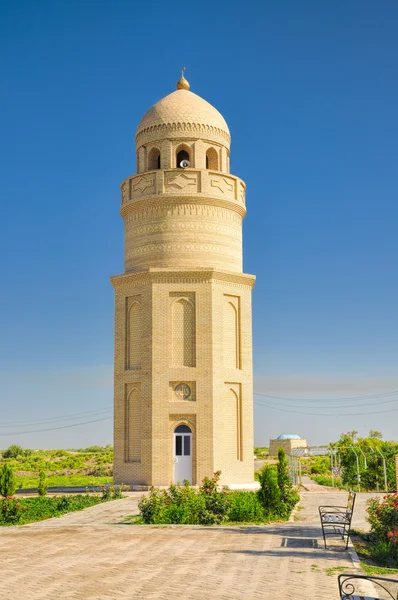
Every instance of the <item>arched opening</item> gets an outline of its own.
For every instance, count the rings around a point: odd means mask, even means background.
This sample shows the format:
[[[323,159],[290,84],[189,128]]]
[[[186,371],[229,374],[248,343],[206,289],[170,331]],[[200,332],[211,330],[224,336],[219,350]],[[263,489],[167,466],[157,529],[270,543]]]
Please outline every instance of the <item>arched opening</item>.
[[[149,153],[148,156],[148,169],[149,171],[153,170],[160,169],[161,162],[160,159],[160,152],[158,148],[152,148]]]
[[[174,433],[174,483],[181,483],[186,480],[192,483],[192,431],[187,425],[181,424],[176,427]]]
[[[206,169],[213,170],[219,170],[219,164],[217,151],[213,148],[209,148],[206,153]]]
[[[187,161],[191,163],[191,159],[189,149],[186,147],[179,147],[181,148],[177,149],[176,156],[176,167],[179,168],[184,168],[181,163],[184,161]]]
[[[182,425],[177,426],[175,430],[175,433],[192,433],[191,429],[186,425],[184,424],[180,424]]]

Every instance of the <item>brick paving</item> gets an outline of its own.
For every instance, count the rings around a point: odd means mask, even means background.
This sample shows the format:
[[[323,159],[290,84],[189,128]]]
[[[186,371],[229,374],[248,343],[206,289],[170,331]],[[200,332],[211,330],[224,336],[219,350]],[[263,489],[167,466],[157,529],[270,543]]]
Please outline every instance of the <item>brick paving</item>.
[[[118,525],[122,517],[136,512],[140,493],[131,493],[125,499],[108,503],[40,523],[19,527],[2,528],[0,532],[1,553],[0,600],[114,600],[118,599],[161,600],[177,597],[188,600],[218,599],[222,600],[285,599],[289,600],[312,598],[319,600],[337,599],[337,571],[328,576],[327,569],[340,568],[352,573],[357,569],[348,552],[323,549],[317,511],[318,504],[345,503],[347,495],[341,492],[323,493],[308,492],[302,495],[302,509],[297,512],[295,521],[267,526],[221,527],[168,526],[160,527]],[[355,525],[362,528],[365,524],[365,502],[369,495],[363,493],[356,504]]]

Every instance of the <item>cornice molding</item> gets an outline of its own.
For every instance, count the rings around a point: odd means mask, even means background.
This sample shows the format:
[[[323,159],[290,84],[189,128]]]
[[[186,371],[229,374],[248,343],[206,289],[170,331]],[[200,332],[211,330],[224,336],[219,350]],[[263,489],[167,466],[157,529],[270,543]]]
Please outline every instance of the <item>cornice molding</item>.
[[[196,194],[193,196],[186,196],[170,197],[170,194],[164,195],[159,194],[157,195],[148,196],[144,199],[139,199],[131,201],[123,205],[120,211],[122,218],[137,210],[148,207],[157,208],[171,207],[184,204],[200,206],[212,206],[227,209],[237,213],[243,218],[246,213],[246,209],[244,205],[233,200],[227,200],[208,196],[200,194]]]
[[[178,269],[155,269],[151,268],[144,271],[132,272],[114,276],[110,278],[114,289],[121,292],[132,287],[137,287],[157,283],[173,284],[178,283],[228,283],[251,289],[254,287],[256,278],[254,275],[214,269],[196,269],[192,270]]]
[[[177,122],[170,122],[151,126],[150,126],[140,130],[136,135],[136,144],[137,148],[146,141],[153,140],[161,140],[177,134],[182,136],[193,133],[200,134],[196,137],[210,136],[210,140],[215,137],[220,139],[229,146],[231,138],[229,134],[223,130],[214,126],[191,122],[187,123]]]

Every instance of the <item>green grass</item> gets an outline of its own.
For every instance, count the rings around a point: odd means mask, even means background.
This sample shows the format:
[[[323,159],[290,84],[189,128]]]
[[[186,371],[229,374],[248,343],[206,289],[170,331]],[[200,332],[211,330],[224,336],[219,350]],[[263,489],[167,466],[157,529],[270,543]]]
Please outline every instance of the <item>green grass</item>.
[[[394,560],[389,556],[378,551],[377,541],[372,533],[365,533],[354,528],[351,532],[351,539],[355,549],[361,562],[361,566],[367,575],[377,575],[398,574],[398,566]]]
[[[333,487],[333,481],[331,477],[323,475],[310,475],[311,480],[315,481],[320,485]],[[334,482],[334,487],[337,489],[342,489],[342,485],[340,479],[335,477]]]
[[[336,567],[330,567],[325,569],[326,575],[331,577],[339,573],[343,573],[349,567],[338,566]]]
[[[370,565],[366,563],[361,561],[360,563],[361,567],[366,574],[367,575],[371,576],[382,575],[391,575],[398,574],[398,569],[392,568],[382,567]]]
[[[112,483],[112,477],[99,477],[76,474],[69,475],[51,475],[47,477],[47,483],[48,487],[71,486],[100,486],[105,484]],[[18,483],[22,485],[22,489],[37,488],[39,480],[39,476],[27,476],[21,477],[21,476],[17,478]]]

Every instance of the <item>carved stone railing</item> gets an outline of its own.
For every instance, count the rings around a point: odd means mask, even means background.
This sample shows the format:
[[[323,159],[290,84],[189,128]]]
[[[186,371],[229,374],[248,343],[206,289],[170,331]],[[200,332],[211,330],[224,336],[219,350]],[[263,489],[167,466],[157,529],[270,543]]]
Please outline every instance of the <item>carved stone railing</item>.
[[[193,169],[171,169],[169,170],[158,170],[138,174],[126,179],[121,185],[122,195],[122,207],[135,202],[161,194],[165,196],[179,196],[186,197],[191,195],[197,197],[204,196],[223,199],[245,205],[245,191],[246,187],[243,181],[237,177],[216,171]]]

